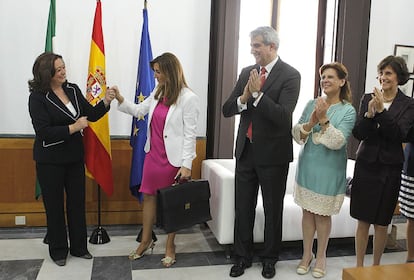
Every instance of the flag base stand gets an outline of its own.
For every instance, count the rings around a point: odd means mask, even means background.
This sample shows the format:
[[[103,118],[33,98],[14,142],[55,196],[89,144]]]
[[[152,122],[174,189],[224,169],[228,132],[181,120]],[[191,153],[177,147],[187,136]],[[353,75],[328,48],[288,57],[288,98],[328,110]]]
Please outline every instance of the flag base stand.
[[[104,244],[110,242],[110,240],[109,236],[106,231],[101,225],[101,195],[100,190],[101,192],[101,188],[98,184],[97,189],[98,187],[98,226],[92,233],[89,240],[89,243],[96,244]]]
[[[89,240],[89,243],[96,244],[104,244],[110,242],[110,238],[105,229],[100,226],[98,226],[92,233]]]
[[[47,231],[43,239],[43,243],[45,244],[49,244],[48,236]]]

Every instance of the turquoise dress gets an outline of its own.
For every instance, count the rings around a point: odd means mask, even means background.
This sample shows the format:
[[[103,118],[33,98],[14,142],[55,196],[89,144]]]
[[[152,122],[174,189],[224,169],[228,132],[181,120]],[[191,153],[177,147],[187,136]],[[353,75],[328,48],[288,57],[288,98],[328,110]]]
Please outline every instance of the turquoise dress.
[[[295,180],[294,197],[295,203],[302,207],[302,208],[319,215],[329,216],[338,213],[342,205],[345,196],[346,184],[346,175],[347,155],[346,146],[347,140],[351,134],[356,120],[356,112],[352,104],[340,102],[330,106],[327,112],[327,116],[330,121],[329,125],[323,133],[319,125],[314,126],[304,143],[300,138],[300,129],[303,124],[308,122],[315,106],[316,100],[311,100],[306,106],[298,123],[293,127],[292,132],[294,140],[302,146],[299,157]]]

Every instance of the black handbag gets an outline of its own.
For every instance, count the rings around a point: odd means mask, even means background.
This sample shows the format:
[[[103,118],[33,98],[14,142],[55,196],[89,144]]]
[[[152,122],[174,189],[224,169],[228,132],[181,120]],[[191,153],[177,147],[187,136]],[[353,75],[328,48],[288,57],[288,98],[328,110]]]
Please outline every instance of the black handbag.
[[[166,188],[161,189],[157,191],[157,220],[156,224],[168,233],[173,232],[193,226],[211,220],[210,207],[209,201],[210,197],[210,190],[208,180],[192,180],[183,183],[175,184]]]

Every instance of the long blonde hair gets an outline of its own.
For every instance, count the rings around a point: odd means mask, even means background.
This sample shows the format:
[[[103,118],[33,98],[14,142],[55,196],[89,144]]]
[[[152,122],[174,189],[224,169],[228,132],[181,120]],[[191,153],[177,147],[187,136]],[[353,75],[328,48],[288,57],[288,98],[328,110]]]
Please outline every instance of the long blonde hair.
[[[157,57],[150,62],[151,67],[154,71],[154,64],[158,63],[160,72],[165,76],[165,83],[161,84],[158,84],[155,95],[155,99],[159,99],[162,97],[166,97],[165,104],[169,106],[176,103],[180,92],[183,88],[188,87],[185,79],[182,66],[177,57],[173,54],[167,52]]]

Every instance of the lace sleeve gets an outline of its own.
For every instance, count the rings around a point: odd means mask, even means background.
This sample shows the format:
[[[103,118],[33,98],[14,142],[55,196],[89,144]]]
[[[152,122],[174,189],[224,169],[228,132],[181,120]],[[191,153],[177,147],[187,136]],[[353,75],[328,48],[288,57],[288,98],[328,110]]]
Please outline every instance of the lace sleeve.
[[[346,140],[341,130],[337,129],[332,125],[329,125],[324,132],[321,132],[313,133],[312,138],[313,143],[317,145],[321,144],[332,150],[337,150],[341,149],[346,142],[345,140]]]
[[[301,129],[303,129],[303,124],[297,123],[292,129],[292,136],[294,140],[297,144],[302,145],[306,144],[307,141],[309,137],[304,138],[306,139],[301,139],[300,134]]]

